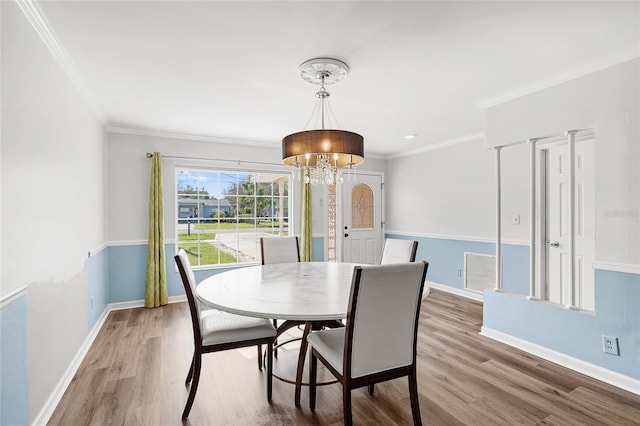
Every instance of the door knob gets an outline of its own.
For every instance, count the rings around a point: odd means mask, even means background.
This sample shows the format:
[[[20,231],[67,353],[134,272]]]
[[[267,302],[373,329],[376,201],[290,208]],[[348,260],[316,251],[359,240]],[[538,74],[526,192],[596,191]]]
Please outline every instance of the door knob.
[[[347,233],[345,233],[344,236],[347,237],[350,235]]]
[[[546,241],[546,245],[547,244],[552,247],[554,248],[558,248],[560,244],[556,241],[552,242],[550,241]]]

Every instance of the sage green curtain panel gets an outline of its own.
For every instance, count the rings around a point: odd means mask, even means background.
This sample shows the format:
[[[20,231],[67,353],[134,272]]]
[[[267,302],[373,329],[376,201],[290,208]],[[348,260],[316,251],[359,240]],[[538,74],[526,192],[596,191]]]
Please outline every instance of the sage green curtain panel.
[[[161,158],[160,152],[154,152],[152,158],[149,203],[148,251],[145,296],[145,307],[150,308],[166,305],[168,301],[165,257],[164,236],[163,196],[162,181]]]
[[[311,193],[311,185],[308,176],[309,170],[304,170],[305,175],[303,179],[301,179],[302,183],[302,207],[301,211],[302,215],[301,226],[301,261],[306,262],[312,261],[312,216]]]

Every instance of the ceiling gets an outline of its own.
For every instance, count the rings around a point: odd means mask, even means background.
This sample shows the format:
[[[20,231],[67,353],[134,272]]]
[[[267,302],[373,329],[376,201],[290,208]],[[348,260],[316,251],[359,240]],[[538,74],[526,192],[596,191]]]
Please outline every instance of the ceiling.
[[[297,66],[311,58],[329,56],[345,61],[351,69],[347,79],[328,87],[334,116],[341,127],[364,135],[366,155],[387,156],[480,136],[484,128],[484,107],[640,54],[640,2],[494,2],[472,1],[353,2],[141,1],[39,1],[40,12],[81,78],[109,129],[167,133],[279,147],[282,136],[305,129],[314,108],[316,87],[300,79]],[[410,134],[418,135],[412,140],[403,137]]]

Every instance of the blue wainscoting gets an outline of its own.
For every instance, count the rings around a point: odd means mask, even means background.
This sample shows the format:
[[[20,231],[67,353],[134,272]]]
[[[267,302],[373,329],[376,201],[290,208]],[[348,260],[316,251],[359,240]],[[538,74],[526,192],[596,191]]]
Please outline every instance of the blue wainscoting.
[[[96,253],[92,253],[90,257],[85,262],[85,268],[88,278],[88,298],[87,302],[88,310],[88,330],[92,329],[109,303],[109,248],[104,248]]]
[[[114,303],[144,300],[145,294],[147,249],[147,244],[138,244],[134,245],[128,245],[110,246],[109,251],[109,302]],[[184,295],[184,290],[177,271],[173,258],[175,244],[165,244],[167,279],[167,288],[169,297]],[[195,274],[199,278],[199,270]]]
[[[2,340],[0,347],[0,425],[29,425],[29,404],[27,362],[27,298],[25,294],[0,309],[0,333]]]
[[[128,245],[110,246],[108,260],[109,288],[109,303],[114,303],[144,300],[146,276],[147,244],[138,244],[134,245]],[[169,242],[165,245],[168,297],[185,296],[183,285],[173,259],[175,251],[175,244]],[[225,271],[224,268],[216,269],[194,270],[197,281]]]
[[[324,237],[312,237],[312,260],[315,261],[324,261]]]
[[[640,275],[636,274],[596,270],[595,277],[595,314],[570,310],[560,306],[542,302],[531,301],[523,297],[507,293],[484,292],[484,327],[515,337],[636,379],[640,379]],[[602,335],[618,337],[620,356],[615,356],[603,353]]]
[[[386,238],[390,238],[419,241],[416,260],[430,262],[426,280],[464,290],[463,276],[457,276],[457,269],[464,269],[464,252],[470,252],[491,255],[495,255],[495,244],[484,242],[457,240],[441,238],[410,236],[405,235],[387,234]],[[506,244],[502,244],[503,284],[504,291],[525,295],[529,295],[529,246]]]

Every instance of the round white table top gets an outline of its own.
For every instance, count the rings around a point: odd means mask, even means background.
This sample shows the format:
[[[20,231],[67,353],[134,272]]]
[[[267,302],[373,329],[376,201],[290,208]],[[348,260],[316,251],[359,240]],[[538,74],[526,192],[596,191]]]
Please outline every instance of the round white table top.
[[[197,286],[198,297],[205,304],[213,308],[236,314],[254,317],[306,321],[341,319],[346,317],[354,267],[358,264],[350,263],[320,262],[296,262],[247,267],[224,272],[205,279]]]

